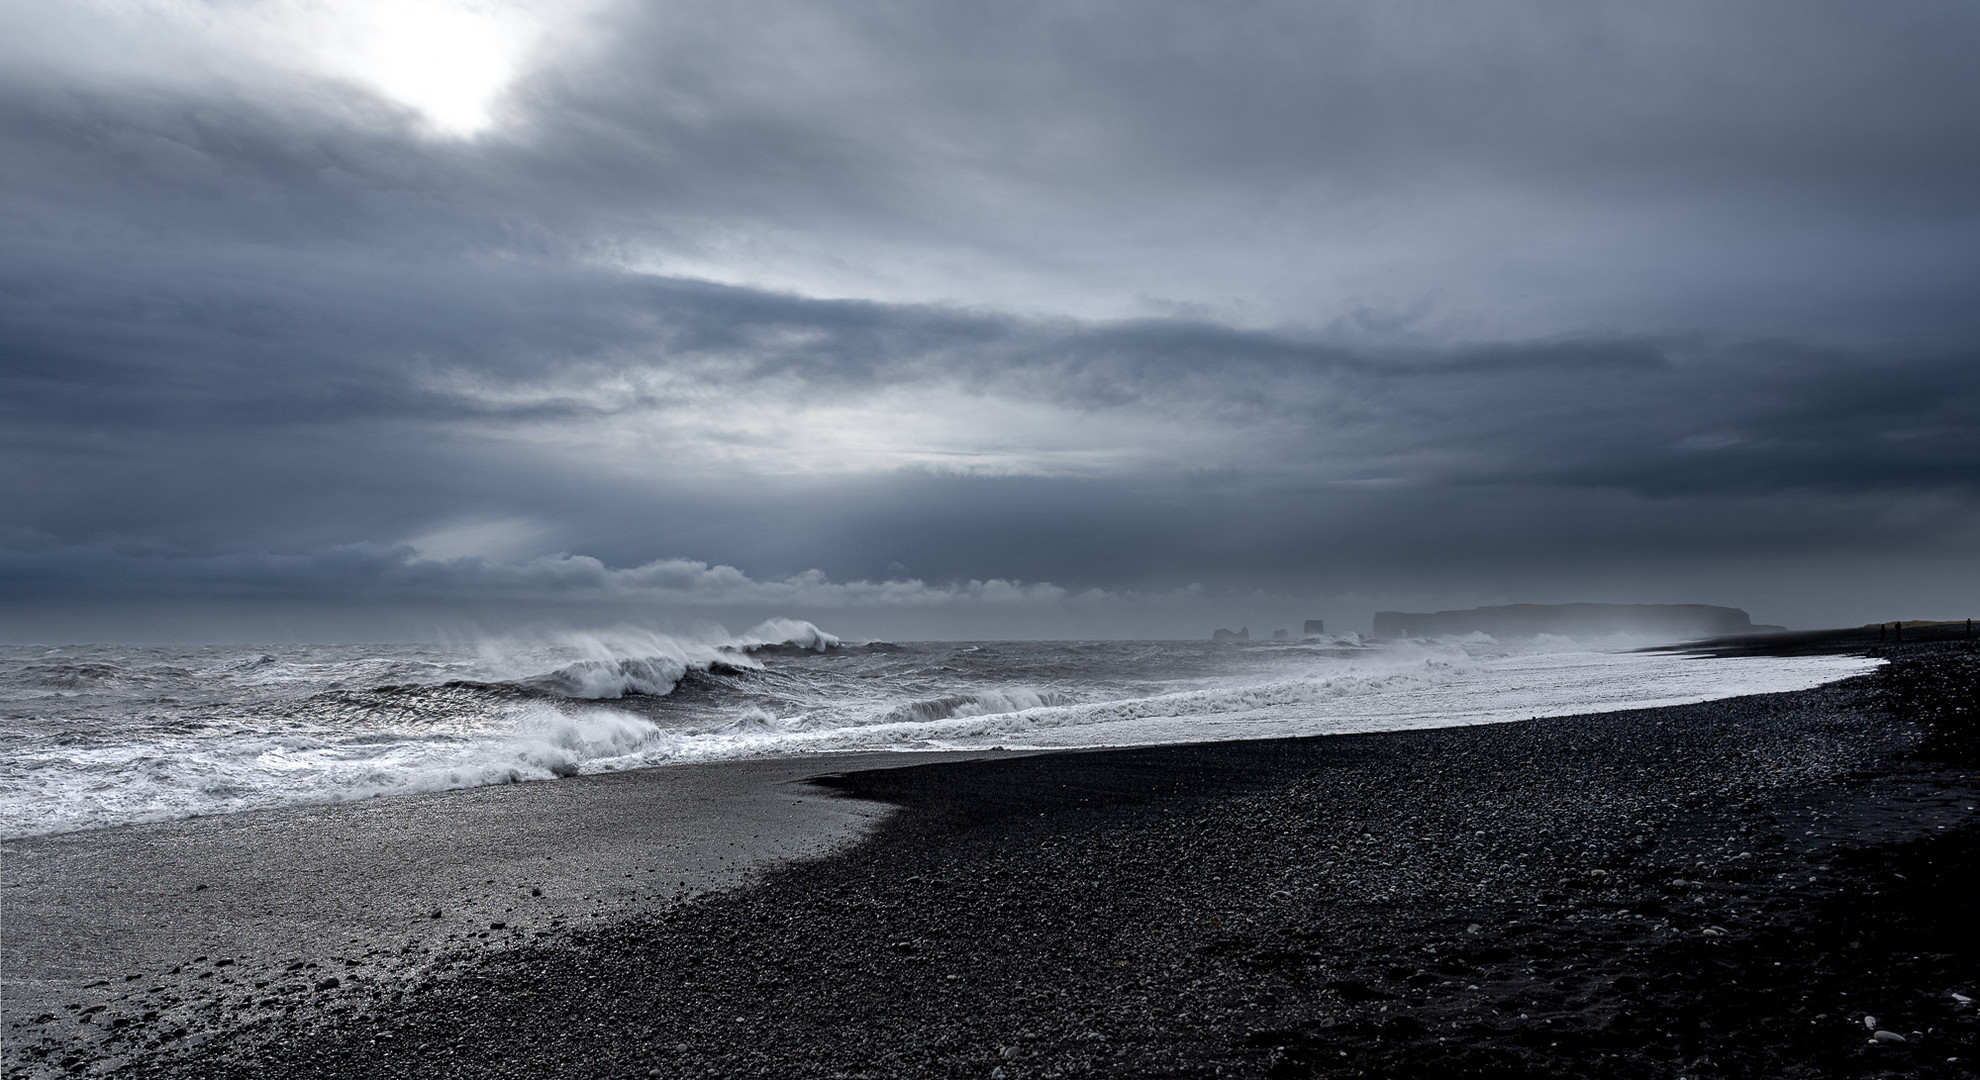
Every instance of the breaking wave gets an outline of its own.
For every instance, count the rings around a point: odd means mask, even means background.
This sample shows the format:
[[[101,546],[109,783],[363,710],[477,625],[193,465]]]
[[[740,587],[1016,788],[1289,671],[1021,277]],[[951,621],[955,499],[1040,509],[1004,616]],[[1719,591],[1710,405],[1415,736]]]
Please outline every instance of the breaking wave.
[[[682,762],[864,751],[1076,748],[1291,736],[1498,722],[1801,689],[1869,670],[1877,661],[1836,656],[1715,658],[1595,650],[1568,642],[1519,649],[1483,639],[1372,645],[1358,640],[1236,649],[1195,642],[846,644],[811,623],[775,618],[736,635],[713,631],[697,639],[621,628],[526,642],[490,641],[468,648],[280,647],[253,650],[0,647],[0,835],[11,837],[290,805],[552,779]]]
[[[981,691],[908,702],[888,711],[882,723],[926,723],[954,718],[1013,713],[1069,703],[1066,694],[1019,689]]]
[[[777,649],[821,653],[841,647],[841,640],[806,621],[780,618],[768,620],[739,635],[706,642],[631,629],[597,633],[563,635],[558,644],[583,656],[545,673],[510,680],[515,685],[546,694],[579,699],[616,699],[630,695],[667,696],[692,672],[732,673],[762,669],[762,664],[753,654]]]

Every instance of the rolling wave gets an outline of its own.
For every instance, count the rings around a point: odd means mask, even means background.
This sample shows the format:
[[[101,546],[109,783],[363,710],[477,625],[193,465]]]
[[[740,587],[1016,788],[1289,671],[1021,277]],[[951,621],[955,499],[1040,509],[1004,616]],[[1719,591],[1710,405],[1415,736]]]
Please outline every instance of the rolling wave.
[[[775,619],[737,635],[678,638],[628,628],[453,648],[292,647],[248,650],[0,649],[0,836],[20,836],[299,804],[549,779],[683,762],[855,751],[1094,747],[1335,733],[1496,722],[1807,688],[1868,670],[1875,662],[1850,657],[1708,658],[1595,650],[1569,643],[1523,653],[1488,641],[1235,648],[1198,642],[894,644],[848,645],[810,623]]]

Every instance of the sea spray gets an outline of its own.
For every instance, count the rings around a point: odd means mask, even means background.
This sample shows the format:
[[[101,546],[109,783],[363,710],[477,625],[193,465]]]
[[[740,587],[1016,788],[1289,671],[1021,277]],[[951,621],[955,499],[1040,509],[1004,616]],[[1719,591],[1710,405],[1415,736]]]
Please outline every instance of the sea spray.
[[[706,637],[682,637],[631,627],[557,634],[549,644],[492,639],[479,643],[479,653],[497,679],[550,694],[583,699],[614,699],[630,695],[663,696],[670,693],[689,672],[760,670],[763,664],[752,654],[777,647],[821,653],[841,646],[840,639],[803,620],[770,619],[737,636],[715,627]],[[575,653],[577,659],[540,671],[556,657]]]
[[[1205,642],[848,644],[808,623],[774,619],[735,636],[716,629],[692,638],[621,628],[470,647],[0,648],[0,835],[18,836],[224,812],[556,778],[673,763],[870,750],[1099,747],[1484,723],[1800,689],[1867,670],[1877,661],[1835,656],[1712,658],[1593,649],[1576,642],[1507,645],[1485,638],[1372,645],[1352,639],[1229,647]]]

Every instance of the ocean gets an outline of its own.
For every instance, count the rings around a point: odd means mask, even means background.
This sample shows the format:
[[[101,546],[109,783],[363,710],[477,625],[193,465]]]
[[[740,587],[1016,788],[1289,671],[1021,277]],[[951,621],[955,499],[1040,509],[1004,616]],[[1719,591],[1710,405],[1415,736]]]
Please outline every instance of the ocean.
[[[1882,661],[1840,656],[1718,658],[1634,650],[1642,642],[1498,641],[1485,637],[1373,643],[1351,634],[1288,642],[848,642],[799,620],[773,620],[740,635],[671,636],[630,628],[452,645],[295,645],[256,647],[0,646],[0,837],[11,838],[215,814],[709,761],[871,750],[1065,749],[1378,731],[1511,721],[1797,690],[1866,672]]]

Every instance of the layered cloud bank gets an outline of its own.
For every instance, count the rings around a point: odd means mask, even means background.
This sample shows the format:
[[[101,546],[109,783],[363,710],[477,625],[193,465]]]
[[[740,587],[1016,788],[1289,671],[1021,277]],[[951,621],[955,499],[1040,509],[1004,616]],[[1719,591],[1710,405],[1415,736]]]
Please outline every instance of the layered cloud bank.
[[[793,613],[831,617],[870,636],[907,626],[921,635],[1018,634],[1050,627],[1068,634],[1106,626],[1120,633],[1192,636],[1214,605],[1193,587],[1150,593],[1092,588],[1076,593],[1053,584],[991,579],[934,584],[913,578],[835,581],[816,569],[774,580],[758,580],[733,567],[675,558],[616,568],[590,556],[559,554],[509,561],[476,556],[432,558],[409,546],[350,545],[312,552],[279,554],[264,551],[196,552],[155,543],[105,541],[73,545],[18,532],[0,543],[0,587],[14,603],[0,622],[0,639],[33,639],[36,625],[68,626],[96,639],[202,639],[220,625],[245,625],[289,639],[313,624],[360,636],[445,636],[612,619],[649,624],[702,625],[748,613],[774,613],[772,624]]]
[[[0,6],[0,521],[0,597],[55,619],[66,601],[111,607],[169,595],[238,604],[584,602],[967,611],[996,592],[1057,612],[1085,596],[1269,596],[1269,604],[1437,607],[1515,600],[1703,601],[1742,605],[1769,622],[1846,622],[1980,607],[1980,382],[1979,16],[1966,4],[1554,5],[1258,4],[1214,15],[1190,4],[999,5],[994,14],[945,5],[401,0],[392,4],[100,0]]]
[[[757,581],[734,567],[681,559],[660,560],[633,567],[613,568],[590,556],[558,554],[509,563],[471,556],[444,560],[425,558],[416,548],[355,545],[303,554],[256,552],[201,554],[138,544],[59,545],[21,536],[15,545],[0,549],[0,579],[16,594],[83,599],[146,593],[174,599],[248,589],[319,601],[345,598],[422,600],[658,604],[698,606],[757,606],[804,609],[982,604],[1054,604],[1069,598],[1068,590],[1053,585],[994,580],[932,585],[919,580],[834,582],[817,569],[779,580]],[[1099,599],[1108,595],[1096,589],[1087,595]]]

